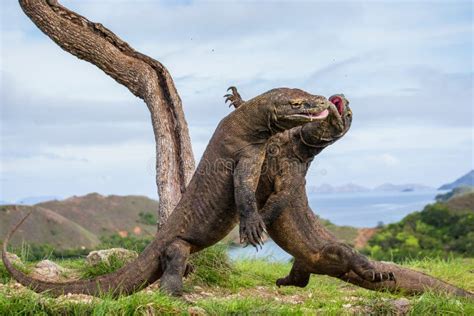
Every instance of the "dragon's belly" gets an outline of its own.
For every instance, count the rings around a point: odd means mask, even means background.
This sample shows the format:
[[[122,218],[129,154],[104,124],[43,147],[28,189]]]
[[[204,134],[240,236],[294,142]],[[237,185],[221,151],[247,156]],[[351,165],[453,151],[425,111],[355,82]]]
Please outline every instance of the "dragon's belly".
[[[192,181],[188,187],[185,198],[180,202],[180,206],[184,209],[187,215],[182,219],[186,221],[186,229],[180,231],[179,237],[189,242],[193,247],[193,251],[208,247],[223,239],[232,229],[236,224],[239,217],[235,207],[233,176],[233,169],[218,168],[215,170],[206,170],[206,174],[196,175],[195,181]]]

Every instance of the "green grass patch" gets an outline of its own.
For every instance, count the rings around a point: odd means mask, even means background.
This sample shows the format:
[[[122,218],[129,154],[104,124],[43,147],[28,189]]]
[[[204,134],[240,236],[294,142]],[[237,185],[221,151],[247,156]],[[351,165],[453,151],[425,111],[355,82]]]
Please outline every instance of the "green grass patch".
[[[3,284],[7,283],[10,279],[10,276],[3,263],[4,262],[0,262],[0,282]]]
[[[58,314],[77,315],[142,315],[175,314],[185,315],[191,312],[202,311],[212,315],[230,314],[305,315],[350,315],[354,314],[391,315],[397,313],[392,302],[405,296],[404,295],[369,291],[326,276],[313,275],[307,287],[303,288],[290,287],[276,288],[275,280],[286,275],[290,271],[291,263],[271,263],[264,260],[246,260],[230,262],[223,246],[216,246],[192,257],[192,262],[196,267],[195,273],[185,280],[186,300],[169,297],[155,289],[141,291],[133,295],[114,299],[106,295],[92,301],[83,301],[74,297],[52,298],[45,295],[39,295],[28,290],[17,290],[10,284],[0,286],[0,315],[54,315]],[[474,291],[474,259],[451,258],[447,260],[437,259],[427,259],[404,262],[405,266],[426,272],[470,291]],[[426,293],[420,296],[409,296],[409,315],[474,315],[474,302],[466,299]],[[78,270],[85,277],[87,272],[90,277],[113,271],[121,266],[118,261],[109,266],[88,270],[84,260],[69,260],[59,262],[62,266]],[[5,273],[0,264],[0,273]]]
[[[227,253],[227,247],[221,243],[214,246],[203,250],[195,254],[191,255],[189,262],[196,269],[189,277],[188,283],[197,285],[196,284],[209,286],[213,285],[222,286],[227,286],[229,280],[232,274],[236,272],[236,271]]]
[[[122,259],[112,254],[107,261],[102,261],[97,264],[93,266],[86,264],[81,265],[78,269],[82,279],[90,279],[95,277],[113,272],[119,269],[125,265],[125,261]]]
[[[414,303],[410,311],[411,315],[464,315],[474,315],[474,302],[463,299],[459,299],[451,297],[436,295],[431,293],[427,293],[413,300]]]

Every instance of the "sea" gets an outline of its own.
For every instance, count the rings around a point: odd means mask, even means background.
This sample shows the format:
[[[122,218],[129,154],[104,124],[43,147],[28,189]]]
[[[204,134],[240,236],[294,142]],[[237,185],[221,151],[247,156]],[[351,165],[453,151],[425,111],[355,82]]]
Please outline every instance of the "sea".
[[[313,193],[308,196],[310,206],[315,213],[322,218],[327,219],[337,225],[346,225],[360,228],[365,227],[375,227],[380,224],[387,224],[397,222],[404,218],[407,215],[413,212],[422,210],[424,206],[435,201],[435,196],[444,192],[433,190],[402,192],[392,191],[378,191],[351,193]],[[271,261],[286,261],[292,258],[271,240],[264,244],[263,248],[257,252],[254,247],[234,247],[229,250],[230,259],[245,259],[264,258]]]

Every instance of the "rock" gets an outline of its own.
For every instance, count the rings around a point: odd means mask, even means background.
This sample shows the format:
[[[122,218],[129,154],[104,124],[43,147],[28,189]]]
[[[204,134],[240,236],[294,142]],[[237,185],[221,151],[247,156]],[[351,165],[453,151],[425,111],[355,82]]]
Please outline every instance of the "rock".
[[[74,272],[72,270],[64,268],[49,260],[44,260],[37,263],[34,268],[32,273],[34,277],[38,277],[44,280],[55,281],[59,280],[63,275]]]
[[[94,251],[89,253],[86,259],[87,263],[91,266],[96,266],[102,262],[109,263],[110,258],[114,257],[126,263],[133,261],[138,256],[137,252],[121,248],[112,248],[110,249]]]
[[[96,301],[100,300],[101,299],[95,297],[83,294],[77,294],[67,293],[66,295],[62,295],[57,298],[58,302],[66,302],[69,304],[90,304]]]
[[[23,263],[19,257],[16,254],[7,252],[7,257],[10,261],[11,262],[16,266],[20,268],[24,268],[25,267]]]
[[[405,298],[401,298],[399,299],[393,300],[390,302],[393,308],[394,315],[400,315],[400,316],[408,314],[410,310],[411,304],[409,300]]]
[[[188,310],[189,315],[194,316],[198,316],[207,315],[207,313],[203,308],[195,306],[191,306],[193,307],[189,307]]]

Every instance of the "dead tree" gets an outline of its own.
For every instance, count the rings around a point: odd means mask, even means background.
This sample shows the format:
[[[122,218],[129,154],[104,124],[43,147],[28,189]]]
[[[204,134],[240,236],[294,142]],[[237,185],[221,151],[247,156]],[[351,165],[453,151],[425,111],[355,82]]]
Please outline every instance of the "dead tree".
[[[172,78],[167,69],[159,62],[135,50],[100,23],[94,23],[82,16],[62,6],[55,0],[19,0],[20,4],[24,12],[36,25],[43,32],[64,50],[83,60],[92,63],[144,101],[150,111],[156,146],[156,181],[159,198],[158,221],[159,225],[163,224],[176,205],[190,180],[194,171],[195,165],[187,123],[184,114],[181,100],[176,89]]]

